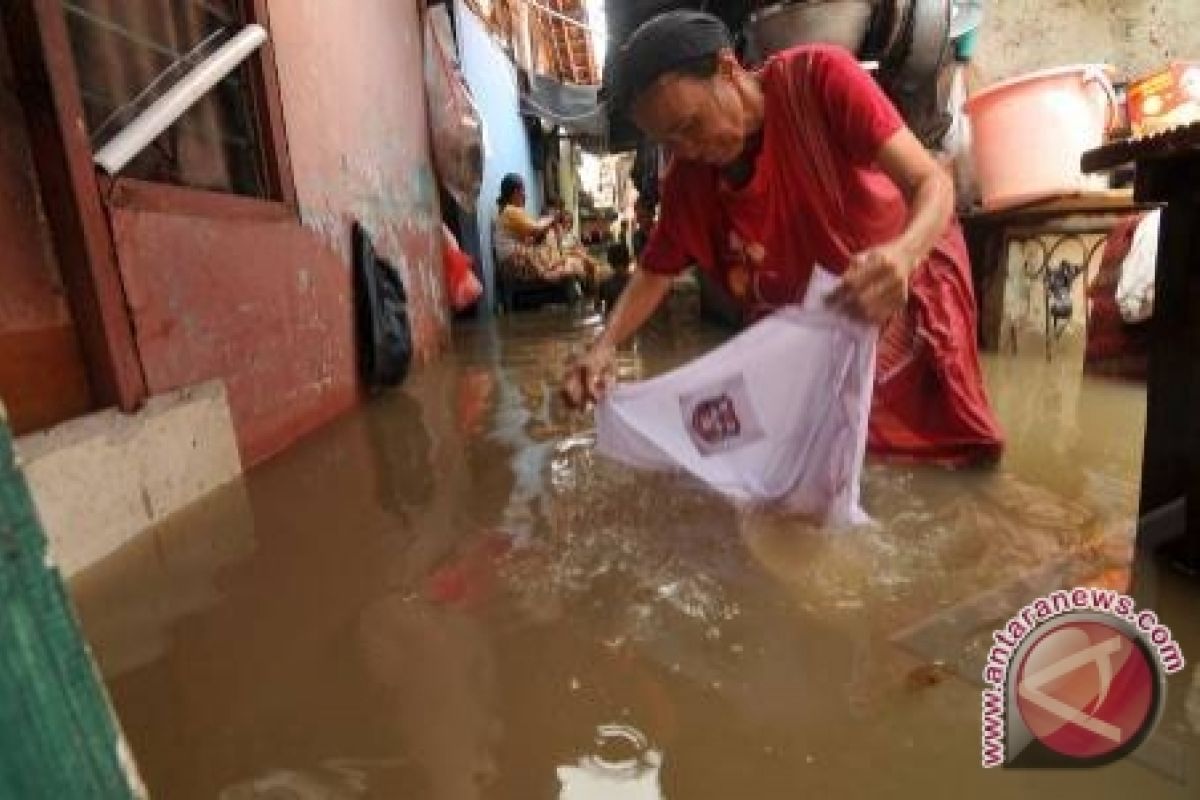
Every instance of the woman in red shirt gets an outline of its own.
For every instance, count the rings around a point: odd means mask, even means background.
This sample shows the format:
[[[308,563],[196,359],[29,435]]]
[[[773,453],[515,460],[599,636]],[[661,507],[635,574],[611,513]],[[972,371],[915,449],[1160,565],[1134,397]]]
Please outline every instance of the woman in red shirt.
[[[643,24],[615,56],[607,80],[610,97],[651,138],[665,145],[674,156],[663,182],[661,216],[634,275],[604,331],[588,353],[570,365],[563,388],[568,400],[577,405],[600,399],[613,379],[614,349],[644,323],[666,296],[673,277],[695,263],[730,292],[753,319],[802,299],[817,264],[843,277],[842,285],[828,301],[841,311],[882,325],[868,445],[875,454],[954,465],[996,460],[1002,451],[1002,436],[985,394],[975,338],[976,311],[966,247],[953,213],[953,185],[872,79],[845,50],[828,46],[802,46],[775,56],[758,72],[744,70],[733,55],[728,31],[718,19],[698,12],[671,12]]]

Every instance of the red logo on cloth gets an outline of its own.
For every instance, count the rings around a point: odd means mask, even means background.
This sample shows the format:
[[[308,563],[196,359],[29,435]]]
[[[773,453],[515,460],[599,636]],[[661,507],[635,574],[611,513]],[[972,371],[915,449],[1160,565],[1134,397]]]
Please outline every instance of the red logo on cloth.
[[[757,415],[743,375],[739,374],[715,381],[680,397],[680,422],[698,453],[705,457],[736,451],[761,441],[764,437],[764,429]]]
[[[710,445],[717,445],[741,435],[742,427],[734,402],[726,393],[722,395],[702,401],[695,406],[692,415],[691,423],[693,430],[700,439]]]

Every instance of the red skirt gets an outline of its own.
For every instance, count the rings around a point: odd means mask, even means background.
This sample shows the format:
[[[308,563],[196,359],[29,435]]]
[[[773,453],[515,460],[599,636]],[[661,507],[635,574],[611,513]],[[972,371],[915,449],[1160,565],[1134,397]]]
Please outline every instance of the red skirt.
[[[977,339],[977,313],[967,248],[960,227],[954,223],[944,240],[917,271],[910,282],[910,297],[906,310],[885,326],[880,338],[867,449],[873,454],[902,460],[960,466],[997,461],[1003,450],[1003,435],[988,400],[981,371]]]

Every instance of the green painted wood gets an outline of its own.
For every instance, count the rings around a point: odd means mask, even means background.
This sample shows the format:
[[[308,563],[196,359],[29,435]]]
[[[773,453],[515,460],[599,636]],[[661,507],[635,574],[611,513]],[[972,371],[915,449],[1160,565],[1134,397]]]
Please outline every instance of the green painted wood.
[[[124,772],[119,755],[120,733],[104,688],[84,640],[58,570],[47,562],[47,544],[25,481],[15,462],[11,438],[0,406],[0,800],[71,800],[78,798],[113,800],[135,797],[134,781]]]

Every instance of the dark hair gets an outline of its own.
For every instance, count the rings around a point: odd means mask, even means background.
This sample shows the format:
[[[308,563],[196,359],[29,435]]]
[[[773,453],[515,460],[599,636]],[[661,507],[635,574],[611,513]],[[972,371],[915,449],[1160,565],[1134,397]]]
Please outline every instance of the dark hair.
[[[615,270],[622,270],[628,268],[631,262],[631,255],[628,247],[622,242],[618,242],[608,246],[606,253],[606,258],[610,266]]]
[[[630,86],[619,102],[622,110],[631,108],[638,100],[642,94],[654,86],[658,81],[667,76],[676,76],[708,81],[717,75],[720,64],[720,53],[714,53],[709,55],[702,56],[682,62],[664,70],[652,79],[644,83]]]
[[[727,27],[719,18],[705,13],[688,10],[678,10],[658,15],[643,23],[615,52],[606,68],[605,92],[608,102],[616,111],[624,111],[647,89],[665,75],[679,75],[707,80],[717,74],[722,52],[733,47],[732,38]]]
[[[498,200],[499,209],[502,210],[510,204],[514,196],[520,191],[524,189],[524,181],[520,175],[513,173],[508,173],[501,181]]]
[[[682,62],[665,71],[662,75],[676,75],[700,79],[710,79],[717,74],[720,64],[720,53],[713,53]]]

